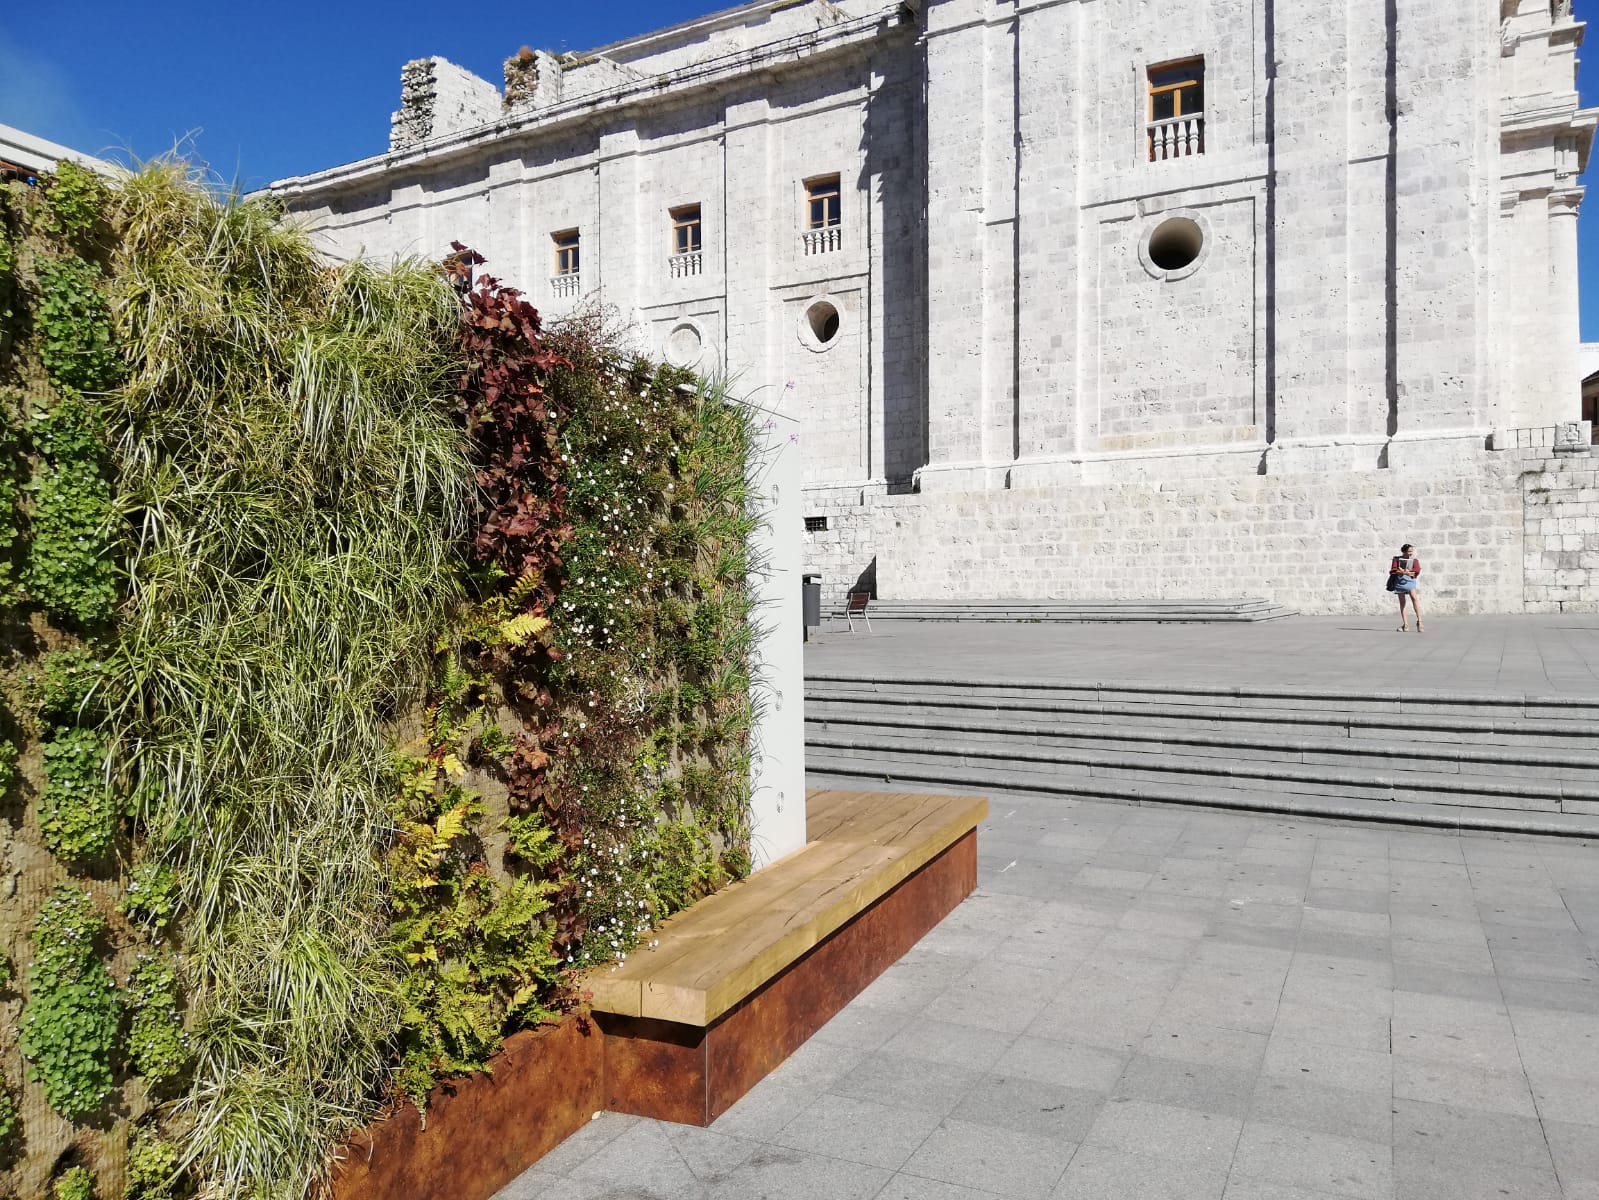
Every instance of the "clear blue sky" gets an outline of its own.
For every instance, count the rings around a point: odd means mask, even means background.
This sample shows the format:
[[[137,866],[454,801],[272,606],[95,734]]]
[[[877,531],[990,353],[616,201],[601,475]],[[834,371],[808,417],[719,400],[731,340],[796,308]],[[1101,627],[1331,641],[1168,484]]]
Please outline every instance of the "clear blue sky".
[[[731,0],[595,0],[558,4],[403,0],[252,3],[235,0],[119,0],[0,0],[0,121],[88,152],[118,147],[149,158],[184,140],[220,174],[249,188],[386,150],[389,112],[398,104],[400,66],[409,59],[440,54],[498,83],[502,61],[524,44],[557,51],[586,49],[728,6]],[[1599,188],[1582,213],[1580,232],[1584,340],[1599,341]],[[1599,28],[1596,24],[1582,81],[1584,104],[1599,105]],[[1599,0],[1578,0],[1578,16],[1599,20]],[[1598,153],[1587,179],[1599,182]]]

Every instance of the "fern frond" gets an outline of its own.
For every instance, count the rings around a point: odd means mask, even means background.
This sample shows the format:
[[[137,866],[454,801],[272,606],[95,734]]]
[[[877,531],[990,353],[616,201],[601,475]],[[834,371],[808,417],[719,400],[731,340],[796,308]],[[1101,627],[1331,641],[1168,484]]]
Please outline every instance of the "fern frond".
[[[520,646],[533,636],[547,628],[551,624],[547,618],[528,613],[524,613],[501,622],[497,628],[497,635],[503,643],[514,646]]]
[[[509,592],[507,599],[511,606],[519,608],[532,597],[542,581],[542,573],[536,569],[532,569],[523,574]]]

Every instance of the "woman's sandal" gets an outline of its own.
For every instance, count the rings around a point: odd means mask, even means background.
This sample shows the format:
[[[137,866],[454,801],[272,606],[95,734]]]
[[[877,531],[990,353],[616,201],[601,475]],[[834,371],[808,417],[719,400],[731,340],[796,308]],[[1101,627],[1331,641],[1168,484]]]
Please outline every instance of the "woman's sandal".
[[[1423,632],[1424,628],[1422,622],[1418,620],[1416,631],[1418,634]]]
[[[1395,631],[1402,632],[1408,632],[1408,625],[1402,625]]]

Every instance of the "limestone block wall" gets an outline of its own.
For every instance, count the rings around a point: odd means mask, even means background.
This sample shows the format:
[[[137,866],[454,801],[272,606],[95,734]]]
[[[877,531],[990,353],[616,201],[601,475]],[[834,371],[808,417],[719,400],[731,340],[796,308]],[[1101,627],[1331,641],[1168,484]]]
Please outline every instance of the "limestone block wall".
[[[881,599],[1105,599],[1266,597],[1314,614],[1383,612],[1389,601],[1383,587],[1388,559],[1404,541],[1413,543],[1424,562],[1423,602],[1428,612],[1599,612],[1599,453],[1555,454],[1548,430],[1515,430],[1502,440],[1511,449],[1485,452],[1428,470],[1339,471],[1136,483],[1109,483],[892,497],[853,489],[809,489],[805,515],[827,517],[827,530],[805,533],[806,571],[823,574],[824,604],[838,604],[859,582],[870,581]]]
[[[1422,477],[1380,471],[1315,473],[1145,484],[1115,484],[875,498],[852,505],[848,496],[808,497],[807,514],[829,512],[829,532],[808,535],[808,569],[825,573],[825,600],[835,603],[860,571],[875,560],[878,592],[883,599],[967,598],[1080,599],[1268,597],[1308,613],[1382,612],[1387,560],[1408,540],[1425,562],[1425,602],[1438,612],[1513,612],[1522,610],[1523,512],[1516,463],[1506,456],[1469,475]]]
[[[1262,440],[1263,430],[1258,408],[1255,244],[1261,208],[1251,196],[1227,202],[1210,201],[1203,209],[1177,208],[1204,228],[1207,240],[1199,270],[1181,279],[1156,281],[1139,245],[1173,210],[1142,218],[1134,205],[1098,209],[1095,265],[1099,270],[1089,342],[1097,352],[1084,391],[1098,401],[1083,416],[1085,449],[1112,451]]]
[[[1592,452],[1537,460],[1520,477],[1523,496],[1525,607],[1527,612],[1599,612],[1599,459]]]
[[[821,574],[824,611],[830,606],[841,604],[849,592],[857,589],[874,590],[878,521],[875,514],[883,498],[879,495],[849,488],[826,489],[810,488],[805,491],[803,513],[809,519],[824,518],[827,524],[826,530],[806,530],[803,534],[804,572]]]

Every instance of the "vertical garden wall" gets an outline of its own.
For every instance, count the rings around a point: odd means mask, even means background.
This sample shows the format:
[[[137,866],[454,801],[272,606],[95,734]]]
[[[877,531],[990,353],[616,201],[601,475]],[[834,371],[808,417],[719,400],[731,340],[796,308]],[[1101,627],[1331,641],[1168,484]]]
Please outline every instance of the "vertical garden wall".
[[[0,771],[5,902],[0,924],[0,1195],[305,1197],[347,1132],[446,1076],[481,1069],[506,1035],[571,1008],[573,972],[627,954],[659,919],[748,870],[752,627],[748,415],[698,378],[629,357],[591,320],[547,332],[521,296],[471,272],[482,261],[464,248],[445,264],[329,265],[265,202],[219,200],[177,163],[109,183],[66,163],[37,188],[8,184],[0,197],[0,579],[6,654]]]

